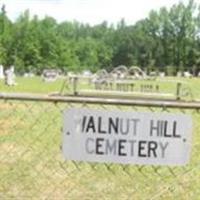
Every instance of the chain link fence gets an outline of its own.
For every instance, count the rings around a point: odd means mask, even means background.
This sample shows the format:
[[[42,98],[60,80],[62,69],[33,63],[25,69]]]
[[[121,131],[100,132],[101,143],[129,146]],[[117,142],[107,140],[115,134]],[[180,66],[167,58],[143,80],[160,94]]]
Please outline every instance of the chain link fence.
[[[0,101],[0,199],[59,199],[74,200],[81,199],[86,200],[95,199],[108,200],[157,199],[173,199],[188,200],[200,198],[200,175],[199,171],[200,165],[200,126],[199,121],[200,119],[199,104],[194,105],[169,102],[159,103],[128,100],[130,102],[116,100],[78,99],[78,97],[71,98],[35,98],[11,96],[4,95]],[[173,113],[185,113],[192,116],[193,122],[193,138],[191,159],[189,164],[181,167],[155,166],[126,165],[114,164],[103,164],[67,161],[63,157],[61,147],[62,141],[63,111],[71,107],[76,108],[94,108],[100,110],[117,110],[142,112]]]

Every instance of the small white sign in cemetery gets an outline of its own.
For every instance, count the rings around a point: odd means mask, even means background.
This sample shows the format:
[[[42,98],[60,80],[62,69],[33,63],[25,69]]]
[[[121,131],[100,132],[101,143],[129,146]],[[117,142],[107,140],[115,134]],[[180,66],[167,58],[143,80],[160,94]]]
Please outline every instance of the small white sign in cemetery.
[[[191,116],[183,114],[154,113],[142,112],[103,111],[99,111],[90,109],[83,109],[74,108],[64,111],[63,151],[66,160],[95,162],[128,164],[153,165],[184,165],[189,162],[191,146],[192,124]]]

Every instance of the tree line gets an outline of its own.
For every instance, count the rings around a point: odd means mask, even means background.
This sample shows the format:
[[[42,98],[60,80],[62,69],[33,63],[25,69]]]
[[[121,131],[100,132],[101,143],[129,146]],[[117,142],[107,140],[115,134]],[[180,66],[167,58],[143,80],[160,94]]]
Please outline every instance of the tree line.
[[[0,64],[6,67],[13,65],[18,73],[30,72],[41,73],[42,69],[53,68],[57,68],[66,71],[79,71],[87,69],[94,71],[101,69],[107,69],[108,71],[119,65],[133,66],[138,66],[148,72],[153,70],[166,72],[171,75],[179,71],[183,71],[188,70],[196,75],[200,69],[200,6],[190,0],[187,5],[180,3],[173,6],[169,9],[163,7],[158,11],[152,10],[148,17],[135,23],[134,25],[127,25],[123,19],[115,25],[110,25],[105,21],[100,24],[92,26],[74,21],[73,22],[67,21],[58,24],[54,18],[47,16],[40,20],[37,15],[31,18],[28,10],[24,12],[13,22],[8,18],[6,11],[6,7],[2,6],[0,14]]]

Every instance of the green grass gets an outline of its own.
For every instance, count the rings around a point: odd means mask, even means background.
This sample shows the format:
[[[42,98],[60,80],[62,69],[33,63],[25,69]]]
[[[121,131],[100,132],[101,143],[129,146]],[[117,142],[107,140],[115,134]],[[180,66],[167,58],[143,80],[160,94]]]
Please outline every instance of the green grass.
[[[6,86],[3,80],[0,81],[0,92],[7,92],[28,93],[35,93],[44,94],[55,93],[60,91],[63,85],[66,80],[65,78],[57,80],[58,81],[52,82],[44,82],[41,77],[26,78],[22,77],[17,77],[16,81],[18,85],[14,86]],[[135,92],[140,92],[140,87],[142,84],[159,85],[159,92],[162,97],[162,93],[171,93],[175,98],[176,92],[176,88],[177,82],[181,82],[183,87],[184,88],[188,88],[192,95],[193,96],[183,97],[189,100],[194,99],[200,99],[200,92],[199,88],[200,84],[200,78],[194,78],[190,79],[186,78],[168,77],[169,78],[159,79],[159,77],[156,81],[152,80],[133,80],[134,85],[135,84],[134,88]],[[94,85],[89,83],[87,81],[83,82],[79,82],[77,89],[79,92],[83,92],[85,90],[94,90]],[[68,82],[64,90],[64,94],[68,93],[72,94],[72,86]],[[97,92],[92,93],[97,95]]]
[[[16,81],[17,85],[13,86],[6,86],[3,80],[0,81],[0,91],[3,92],[10,92],[35,93],[41,93],[46,94],[60,91],[61,88],[64,81],[64,79],[60,79],[54,82],[44,82],[41,77],[26,78],[22,77],[17,77]]]
[[[186,110],[183,112],[192,116],[194,125],[193,132],[193,142],[191,160],[189,165],[182,167],[161,167],[128,165],[126,166],[114,164],[89,164],[84,162],[76,163],[64,160],[60,147],[62,143],[62,111],[70,107],[83,107],[82,104],[47,103],[43,102],[9,101],[0,101],[0,199],[44,199],[77,200],[81,199],[85,200],[102,199],[114,200],[160,199],[164,200],[173,199],[183,200],[198,199],[200,195],[200,191],[199,187],[200,181],[199,165],[200,161],[200,123],[199,125],[200,115],[198,111]],[[62,79],[53,83],[43,83],[38,77],[30,79],[22,78],[17,79],[18,85],[13,87],[5,86],[3,82],[0,83],[1,92],[51,93],[59,90],[62,83]],[[179,79],[182,81],[187,81],[197,98],[200,93],[198,87],[200,80],[196,79]],[[150,108],[123,107],[123,110],[136,111],[163,112],[161,108]],[[87,105],[86,107],[107,110],[120,109],[116,106]],[[175,109],[168,109],[167,111],[173,113],[182,113],[183,110]],[[82,90],[85,87],[81,86]]]

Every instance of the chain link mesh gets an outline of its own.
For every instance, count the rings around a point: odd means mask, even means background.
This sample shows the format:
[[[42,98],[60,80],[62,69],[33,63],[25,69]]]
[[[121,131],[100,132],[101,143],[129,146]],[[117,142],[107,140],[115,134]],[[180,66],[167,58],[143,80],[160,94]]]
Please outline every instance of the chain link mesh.
[[[150,107],[124,106],[72,103],[60,103],[8,100],[5,101],[1,100],[0,105],[1,112],[0,113],[0,199],[65,199],[74,200],[81,199],[85,200],[92,199],[110,200],[155,199],[179,199],[183,200],[196,199],[200,198],[200,188],[199,190],[200,176],[199,170],[200,164],[200,137],[199,139],[200,126],[198,122],[200,118],[200,114],[199,110],[191,109],[179,109],[163,107],[158,108]],[[82,162],[65,161],[63,157],[61,149],[62,137],[62,129],[63,111],[71,107],[82,108],[92,108],[109,111],[110,110],[140,111],[176,113],[185,113],[191,115],[193,119],[193,140],[191,160],[189,165],[181,167],[153,166],[126,165],[114,164],[101,164]]]

